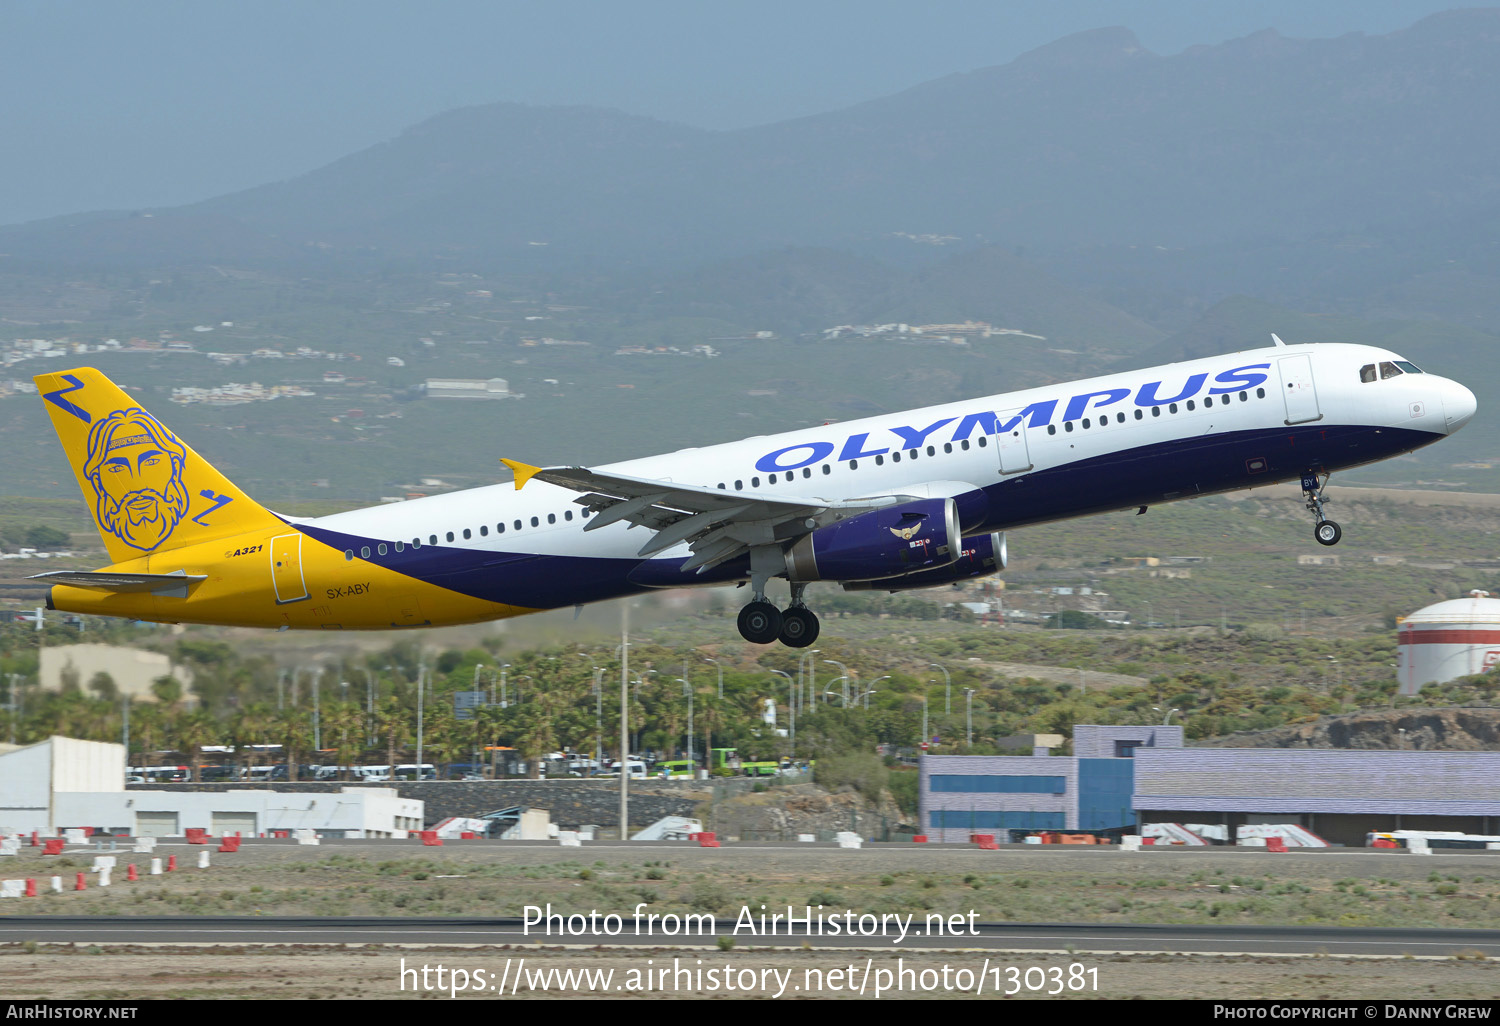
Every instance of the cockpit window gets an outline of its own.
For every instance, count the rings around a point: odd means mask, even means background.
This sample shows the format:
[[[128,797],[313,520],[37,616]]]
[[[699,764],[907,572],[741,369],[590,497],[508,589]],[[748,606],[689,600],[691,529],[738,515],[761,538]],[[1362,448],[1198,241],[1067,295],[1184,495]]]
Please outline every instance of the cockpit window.
[[[1391,362],[1383,362],[1379,364],[1381,378],[1384,379],[1395,377],[1400,375],[1404,372]]]
[[[1407,361],[1398,360],[1394,361],[1396,366],[1407,373],[1416,374],[1424,373],[1417,366]]]
[[[1360,379],[1362,383],[1368,383],[1377,380],[1376,368],[1375,364],[1370,364],[1363,366],[1360,370]]]

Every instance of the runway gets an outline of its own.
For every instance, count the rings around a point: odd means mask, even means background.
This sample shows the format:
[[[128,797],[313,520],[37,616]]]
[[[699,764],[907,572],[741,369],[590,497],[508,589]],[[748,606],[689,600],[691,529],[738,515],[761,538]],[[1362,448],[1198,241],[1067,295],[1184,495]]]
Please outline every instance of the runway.
[[[520,918],[119,917],[0,916],[0,943],[257,945],[316,944],[445,946],[490,945],[556,945],[640,947],[713,947],[718,936],[735,936],[738,947],[784,947],[916,949],[1162,953],[1273,954],[1399,957],[1404,955],[1450,957],[1459,952],[1477,952],[1500,959],[1500,930],[1454,929],[1221,926],[1114,924],[1040,924],[978,923],[972,936],[966,923],[952,934],[929,935],[919,913],[902,940],[896,930],[830,934],[797,929],[788,932],[784,924],[773,937],[735,929],[735,917],[720,916],[689,935],[636,929],[630,916],[623,916],[618,935],[590,932],[579,935],[548,935],[535,925],[527,933]]]

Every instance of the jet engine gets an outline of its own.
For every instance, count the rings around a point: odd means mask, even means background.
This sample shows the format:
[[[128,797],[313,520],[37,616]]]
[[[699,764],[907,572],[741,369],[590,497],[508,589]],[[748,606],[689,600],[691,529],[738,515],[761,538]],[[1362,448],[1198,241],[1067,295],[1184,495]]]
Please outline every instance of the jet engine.
[[[794,582],[875,580],[945,566],[957,559],[962,540],[956,504],[952,498],[928,498],[900,502],[821,527],[795,542],[785,554],[788,578]]]
[[[958,559],[945,566],[918,571],[907,575],[880,580],[852,581],[843,584],[844,590],[881,590],[893,593],[900,591],[931,587],[994,574],[1005,568],[1008,557],[1006,536],[1002,531],[964,539],[962,552]]]

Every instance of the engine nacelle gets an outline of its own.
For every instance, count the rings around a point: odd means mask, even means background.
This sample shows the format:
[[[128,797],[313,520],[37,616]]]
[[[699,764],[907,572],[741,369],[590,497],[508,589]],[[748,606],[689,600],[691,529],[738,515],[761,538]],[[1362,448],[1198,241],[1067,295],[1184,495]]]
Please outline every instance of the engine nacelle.
[[[952,498],[913,499],[857,515],[818,529],[794,543],[785,555],[788,578],[794,582],[875,580],[945,566],[957,559],[962,541],[956,504]]]
[[[842,585],[847,590],[881,590],[893,593],[954,583],[962,580],[992,575],[1005,568],[1008,557],[1007,537],[1002,531],[963,539],[963,551],[959,558],[949,565],[883,580],[849,582]]]

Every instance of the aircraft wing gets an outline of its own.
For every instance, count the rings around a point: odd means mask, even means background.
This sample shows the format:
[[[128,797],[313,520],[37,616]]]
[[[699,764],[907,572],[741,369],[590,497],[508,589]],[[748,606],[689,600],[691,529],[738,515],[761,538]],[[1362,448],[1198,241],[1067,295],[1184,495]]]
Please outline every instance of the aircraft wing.
[[[841,502],[810,496],[747,494],[660,480],[601,473],[582,467],[539,468],[511,460],[501,460],[515,472],[517,490],[533,478],[580,493],[575,501],[595,514],[583,530],[591,531],[622,521],[654,532],[637,553],[642,559],[685,542],[694,554],[682,565],[682,570],[705,570],[747,552],[751,546],[785,543],[838,518],[898,501],[893,495]]]

